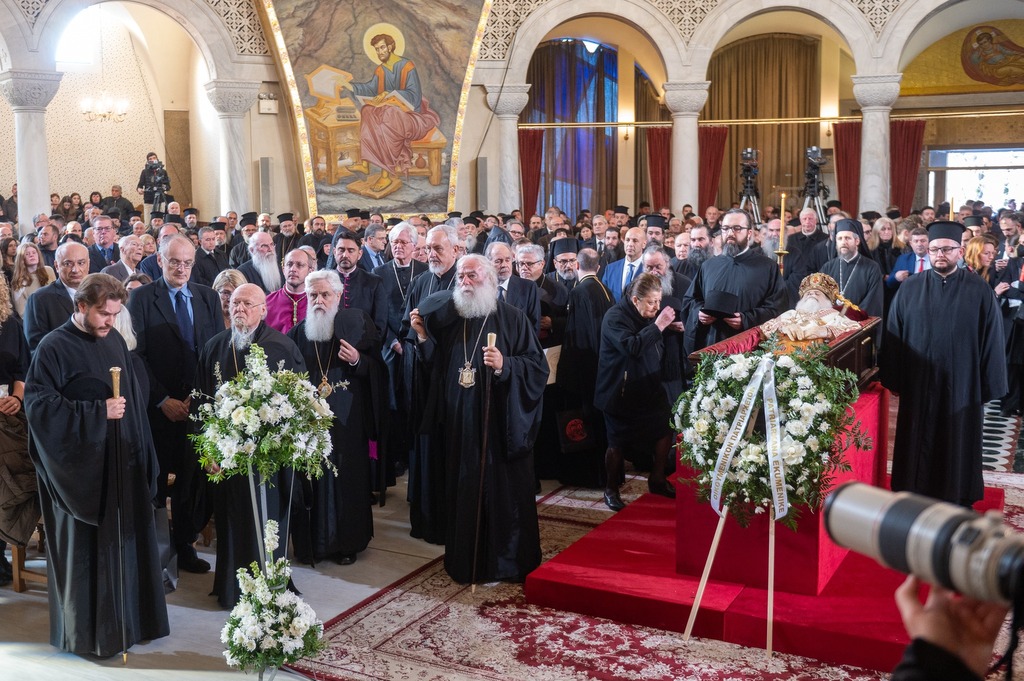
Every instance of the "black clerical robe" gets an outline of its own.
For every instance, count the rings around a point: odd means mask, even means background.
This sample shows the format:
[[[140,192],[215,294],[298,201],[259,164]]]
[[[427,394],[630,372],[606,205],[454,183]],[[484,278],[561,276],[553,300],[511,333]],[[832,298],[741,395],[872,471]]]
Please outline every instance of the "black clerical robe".
[[[260,559],[248,477],[244,475],[236,475],[224,480],[212,487],[217,537],[216,568],[212,595],[216,595],[222,608],[234,607],[240,594],[236,577],[236,570]],[[213,396],[220,384],[215,376],[218,371],[223,381],[230,381],[244,368],[248,350],[238,352],[231,344],[231,328],[215,335],[204,347],[199,359],[196,381],[199,391],[205,396]],[[284,368],[299,372],[306,371],[303,359],[293,341],[261,321],[252,341],[265,351],[270,371],[276,371],[280,362],[284,361]],[[282,509],[286,508],[293,493],[290,472],[281,472],[266,491],[267,518],[278,520],[281,527],[281,546],[275,554],[275,558],[282,556],[287,545],[287,533]],[[262,506],[261,495],[257,490],[257,503]],[[193,407],[198,408],[199,400],[193,400]],[[262,534],[263,528],[257,530]]]
[[[449,292],[441,294],[450,299],[437,311],[424,317],[429,339],[416,347],[417,358],[430,370],[431,380],[427,422],[442,423],[449,436],[445,448],[447,526],[445,564],[447,573],[459,583],[501,580],[520,581],[540,563],[541,554],[534,488],[532,449],[539,423],[541,400],[549,369],[531,323],[520,310],[499,301],[495,312],[486,318],[464,319],[457,314]],[[498,377],[484,364],[482,348],[490,332],[497,334],[496,346],[503,355],[503,369]],[[481,474],[483,486],[478,556],[475,573],[473,568]],[[467,361],[475,373],[472,387],[460,385],[460,371]],[[485,427],[487,432],[485,465],[481,473],[481,453]],[[491,381],[490,402],[486,402],[486,382]]]
[[[604,455],[607,448],[603,416],[593,405],[595,385],[597,379],[601,326],[605,314],[615,303],[609,291],[595,275],[585,275],[570,293],[565,331],[556,376],[556,383],[562,389],[566,407],[580,410],[585,427],[592,440],[590,448],[570,454],[562,452],[559,479],[562,483],[594,487],[604,484]]]
[[[872,259],[859,254],[849,263],[837,257],[830,260],[823,265],[820,271],[832,277],[839,285],[841,295],[870,316],[879,317],[883,316],[884,300],[883,290],[884,288],[883,279],[879,265]]]
[[[900,396],[892,471],[892,490],[905,490],[965,505],[983,498],[982,463],[983,404],[1007,393],[1006,367],[1000,314],[992,288],[980,276],[959,268],[946,279],[932,269],[904,281],[893,300],[887,322],[882,355],[882,379],[885,386]]]
[[[120,584],[125,586],[127,645],[168,635],[169,629],[153,515],[158,465],[146,415],[146,400],[136,380],[134,364],[122,338],[116,332],[99,339],[79,329],[70,320],[40,341],[26,379],[25,406],[31,435],[30,452],[38,471],[40,497],[46,532],[51,644],[65,651],[108,657],[122,651]],[[115,427],[107,420],[105,400],[112,396],[110,367],[121,367],[121,394],[126,400],[126,412],[119,425],[121,465],[115,455]],[[124,547],[124,576],[119,571],[118,476],[122,482],[122,535]]]
[[[293,539],[297,556],[314,560],[355,554],[365,549],[373,535],[372,510],[370,499],[371,470],[368,441],[378,438],[386,401],[386,372],[380,352],[379,340],[372,319],[360,309],[338,310],[335,320],[335,335],[330,341],[314,342],[306,338],[306,320],[289,330],[288,336],[299,348],[314,385],[320,385],[324,380],[333,387],[327,401],[334,415],[331,437],[333,445],[331,459],[338,470],[338,476],[327,473],[312,482],[306,505],[309,514],[293,510]],[[340,337],[360,351],[360,358],[355,368],[338,358]]]
[[[781,314],[786,308],[786,291],[776,263],[757,250],[749,249],[734,257],[726,255],[716,256],[703,263],[700,270],[683,299],[683,306],[685,333],[684,342],[687,355],[745,330],[761,324]],[[698,317],[707,294],[712,291],[723,291],[736,295],[738,299],[738,310],[741,314],[742,324],[739,330],[733,329],[719,319],[709,325],[701,324]]]
[[[409,291],[403,323],[403,372],[409,379],[408,391],[410,422],[416,433],[409,455],[408,488],[408,499],[410,506],[410,535],[435,544],[445,544],[445,476],[444,457],[446,433],[440,424],[424,420],[431,376],[415,361],[416,334],[409,325],[409,313],[418,307],[421,301],[432,294],[450,289],[454,282],[456,268],[454,264],[440,276],[427,271],[414,280]],[[440,453],[432,456],[431,452]]]

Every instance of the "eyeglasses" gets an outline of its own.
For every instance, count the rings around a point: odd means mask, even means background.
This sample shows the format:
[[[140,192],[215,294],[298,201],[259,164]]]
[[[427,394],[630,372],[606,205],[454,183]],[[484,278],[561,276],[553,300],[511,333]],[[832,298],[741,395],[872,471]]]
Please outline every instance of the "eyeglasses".
[[[948,246],[944,247],[932,247],[928,248],[928,253],[931,255],[938,255],[940,252],[944,255],[948,256],[952,254],[960,248],[959,246]]]
[[[243,301],[237,300],[233,301],[229,304],[229,308],[232,309],[243,307],[247,310],[252,310],[259,307],[265,303],[251,303]]]
[[[560,260],[556,259],[554,264],[561,266],[566,266],[577,263],[577,258],[572,258],[570,259],[564,259]]]
[[[172,258],[167,260],[168,266],[172,269],[191,269],[194,265],[195,260],[184,260],[184,261]]]
[[[517,266],[521,269],[525,268],[530,269],[539,264],[540,261],[519,261]]]
[[[719,229],[724,233],[740,231],[747,231],[751,228],[747,227],[737,226],[723,226]]]

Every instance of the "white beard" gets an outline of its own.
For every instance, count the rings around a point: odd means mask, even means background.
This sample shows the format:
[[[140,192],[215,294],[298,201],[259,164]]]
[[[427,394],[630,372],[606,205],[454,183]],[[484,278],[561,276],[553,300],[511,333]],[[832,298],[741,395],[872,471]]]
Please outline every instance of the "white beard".
[[[671,296],[673,292],[673,276],[671,272],[667,272],[660,278],[663,296]]]
[[[814,313],[824,310],[829,310],[833,308],[817,298],[805,296],[799,300],[795,308],[797,312]]]
[[[326,310],[322,311],[316,308],[309,308],[305,322],[305,334],[307,339],[312,342],[323,342],[331,340],[334,334],[334,321],[340,305],[340,303],[334,305]]]
[[[281,274],[276,263],[276,255],[272,253],[265,256],[257,254],[252,255],[252,262],[257,272],[263,280],[268,293],[271,293],[280,289],[282,285],[282,281]]]
[[[467,319],[484,317],[495,312],[497,308],[497,286],[485,281],[475,288],[472,293],[466,293],[461,287],[457,287],[453,293],[453,301],[459,315]]]
[[[232,336],[231,343],[237,350],[242,351],[246,350],[251,344],[256,331],[257,327],[250,329],[241,329],[237,326],[232,325]]]

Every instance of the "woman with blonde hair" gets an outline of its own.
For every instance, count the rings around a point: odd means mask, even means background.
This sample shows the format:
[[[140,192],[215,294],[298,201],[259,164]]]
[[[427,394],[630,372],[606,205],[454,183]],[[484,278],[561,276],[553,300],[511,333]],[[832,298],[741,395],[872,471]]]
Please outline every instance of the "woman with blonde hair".
[[[228,269],[220,272],[213,282],[212,287],[218,294],[222,308],[225,328],[231,328],[231,317],[229,309],[231,296],[235,289],[248,282],[242,273],[235,269]]]
[[[29,296],[37,290],[57,279],[53,269],[43,263],[43,259],[40,249],[35,243],[27,242],[18,246],[14,261],[11,286],[11,297],[14,308],[19,317],[23,315]]]

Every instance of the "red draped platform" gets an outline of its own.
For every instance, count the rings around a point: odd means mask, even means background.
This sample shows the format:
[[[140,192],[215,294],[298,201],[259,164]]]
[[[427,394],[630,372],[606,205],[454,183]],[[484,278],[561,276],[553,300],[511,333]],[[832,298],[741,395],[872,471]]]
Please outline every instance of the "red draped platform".
[[[530,574],[525,582],[526,599],[533,604],[680,632],[684,631],[718,518],[707,504],[697,502],[691,488],[679,480],[677,501],[646,494]],[[827,537],[819,515],[804,511],[797,533],[779,525],[776,530],[776,572],[773,650],[803,655],[834,664],[849,664],[888,672],[895,666],[907,641],[892,595],[904,576],[855,553],[836,547]],[[693,634],[753,647],[766,646],[768,520],[758,515],[746,529],[728,519]],[[875,484],[886,484],[885,466],[888,437],[888,393],[875,383],[864,390],[854,409],[875,445],[872,452],[847,451],[853,470],[839,479],[856,479]],[[979,508],[1002,508],[1002,491],[988,488]]]

